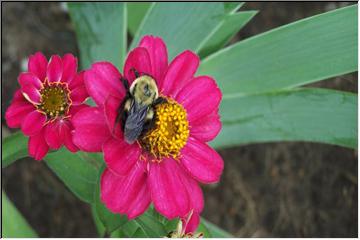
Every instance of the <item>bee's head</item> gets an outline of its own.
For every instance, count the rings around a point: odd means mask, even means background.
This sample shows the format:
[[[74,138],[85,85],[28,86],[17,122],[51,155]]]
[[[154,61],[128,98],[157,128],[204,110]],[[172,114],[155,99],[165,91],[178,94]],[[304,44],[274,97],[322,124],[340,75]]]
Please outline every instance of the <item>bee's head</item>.
[[[146,105],[150,105],[158,96],[158,89],[155,80],[151,77],[147,75],[143,75],[134,80],[130,88],[130,92],[136,101],[141,104]]]

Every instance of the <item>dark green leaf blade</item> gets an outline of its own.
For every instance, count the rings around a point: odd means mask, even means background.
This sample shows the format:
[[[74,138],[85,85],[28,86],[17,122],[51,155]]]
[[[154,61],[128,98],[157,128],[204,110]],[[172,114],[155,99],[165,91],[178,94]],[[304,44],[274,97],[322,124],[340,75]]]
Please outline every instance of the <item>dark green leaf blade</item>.
[[[159,237],[163,237],[167,234],[164,226],[155,216],[149,213],[149,212],[150,211],[146,212],[142,215],[135,219],[135,220],[139,225],[142,230],[146,233],[148,237],[154,237],[158,238]]]
[[[235,12],[244,5],[245,2],[223,2],[225,11],[226,12],[230,13],[231,12]]]
[[[217,81],[224,94],[247,94],[265,92],[298,86],[335,76],[355,71],[357,70],[357,5],[354,5],[308,18],[270,31],[245,40],[233,45],[210,56],[203,61],[197,74],[213,76]]]
[[[128,20],[128,28],[131,35],[134,36],[142,20],[146,14],[148,10],[151,5],[151,3],[147,2],[127,2]]]
[[[25,157],[28,156],[28,148],[27,150],[28,144],[27,145],[28,140],[29,139],[25,136],[19,131],[5,138],[2,142],[2,168],[6,167],[12,163],[17,160]]]
[[[106,232],[105,226],[104,226],[97,213],[96,209],[95,204],[92,204],[91,206],[91,210],[94,222],[97,229],[97,231],[99,235],[99,237],[104,237],[104,236]]]
[[[9,199],[8,199],[6,195],[2,190],[2,237],[9,238],[33,238],[38,237],[34,230],[31,227]]]
[[[70,15],[74,24],[76,32],[78,44],[80,50],[81,64],[83,68],[88,68],[93,62],[100,61],[109,61],[119,68],[121,68],[126,54],[127,36],[127,16],[125,3],[117,2],[97,2],[77,2],[77,3],[68,3]]]
[[[135,47],[143,36],[149,34],[162,37],[167,44],[169,57],[170,60],[178,54],[187,49],[198,51],[204,43],[208,37],[212,35],[215,29],[219,27],[220,22],[222,21],[226,14],[223,3],[210,3],[212,4],[196,2],[187,3],[179,2],[168,3],[164,2],[157,2],[151,6],[143,20],[137,32],[131,45],[131,49]]]
[[[245,11],[241,12],[238,12],[227,16],[221,24],[221,26],[208,40],[201,49],[199,53],[200,57],[203,58],[220,49],[227,44],[236,33],[240,31],[240,29],[246,25],[257,13],[257,11]]]
[[[225,97],[222,102],[220,110],[222,118],[223,128],[219,135],[211,144],[213,146],[217,148],[251,143],[275,141],[308,141],[332,144],[352,148],[356,148],[357,144],[357,95],[350,93],[332,90],[304,88],[306,89],[290,90],[239,97]]]
[[[63,148],[56,152],[48,154],[44,159],[49,168],[55,173],[74,194],[82,200],[89,203],[93,202],[93,197],[97,179],[99,164],[95,159],[88,154],[79,152],[74,154],[70,152],[67,149]]]

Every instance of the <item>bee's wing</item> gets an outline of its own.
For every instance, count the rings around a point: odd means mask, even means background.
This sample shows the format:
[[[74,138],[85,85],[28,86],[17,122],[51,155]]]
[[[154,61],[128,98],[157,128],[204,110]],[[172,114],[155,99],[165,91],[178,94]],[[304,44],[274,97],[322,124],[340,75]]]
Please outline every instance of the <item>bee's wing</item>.
[[[134,102],[134,103],[129,110],[127,118],[125,124],[124,132],[125,140],[129,143],[131,144],[136,141],[136,140],[140,135],[143,129],[145,118],[147,114],[148,107],[146,106],[139,105],[138,103]]]

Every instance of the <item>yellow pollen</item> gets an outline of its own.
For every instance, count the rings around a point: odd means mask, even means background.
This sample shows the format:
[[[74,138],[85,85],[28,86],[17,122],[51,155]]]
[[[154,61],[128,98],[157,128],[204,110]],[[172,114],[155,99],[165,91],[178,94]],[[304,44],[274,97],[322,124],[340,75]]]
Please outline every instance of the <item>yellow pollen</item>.
[[[139,142],[143,149],[144,149],[148,152],[155,157],[155,161],[160,161],[164,157],[172,157],[177,160],[180,154],[180,150],[184,147],[187,141],[189,134],[189,127],[186,115],[185,109],[179,104],[175,101],[171,99],[167,99],[167,102],[157,105],[155,109],[155,123],[153,128],[147,132],[143,138]]]
[[[54,83],[50,83],[46,80],[44,84],[40,91],[41,99],[40,103],[37,107],[39,111],[43,112],[45,114],[50,118],[56,118],[57,116],[61,116],[66,115],[71,105],[70,92],[66,83],[62,83],[58,82]]]

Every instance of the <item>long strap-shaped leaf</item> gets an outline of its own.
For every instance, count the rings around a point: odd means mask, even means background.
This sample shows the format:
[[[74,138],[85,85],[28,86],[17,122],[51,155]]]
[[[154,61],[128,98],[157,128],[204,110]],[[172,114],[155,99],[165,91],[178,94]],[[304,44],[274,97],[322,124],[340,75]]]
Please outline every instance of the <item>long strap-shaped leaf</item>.
[[[267,93],[243,97],[225,97],[222,102],[220,110],[222,118],[223,126],[222,130],[219,135],[210,145],[218,148],[223,147],[260,142],[277,141],[308,141],[319,142],[338,145],[353,148],[357,147],[357,95],[355,94],[332,90],[320,89],[299,89],[297,90],[290,90],[272,93]]]
[[[121,68],[126,54],[127,34],[127,20],[126,7],[125,3],[97,3],[93,2],[89,3],[79,2],[77,3],[69,3],[69,12],[75,27],[80,52],[82,67],[87,69],[94,61],[110,61],[119,68]]]
[[[233,13],[226,16],[222,23],[220,28],[210,37],[200,50],[199,53],[200,57],[203,58],[216,51],[220,49],[229,42],[234,35],[244,26],[256,15],[257,11],[243,11],[241,12]]]
[[[2,142],[2,164],[1,162],[2,168],[3,168],[9,165],[15,161],[24,157],[28,156],[28,148],[27,150],[28,144],[28,138],[23,135],[22,132],[19,131],[5,138]]]
[[[201,2],[183,3],[179,2],[173,3],[153,3],[153,4],[142,21],[131,45],[131,49],[137,45],[142,36],[150,34],[162,37],[168,46],[169,60],[181,52],[187,49],[195,51],[199,50],[219,27],[222,21],[227,14],[228,8],[235,9],[236,5],[232,5],[225,9],[223,3],[199,3]]]
[[[2,232],[1,236],[7,238],[33,238],[38,237],[36,233],[27,222],[21,214],[7,197],[5,193],[2,190],[2,227],[1,225]]]
[[[277,89],[289,88],[306,84],[357,70],[357,5],[353,5],[309,18],[266,32],[233,45],[210,56],[203,61],[198,72],[199,75],[211,75],[216,79],[224,94],[235,94],[240,93],[245,94],[265,92]]]

